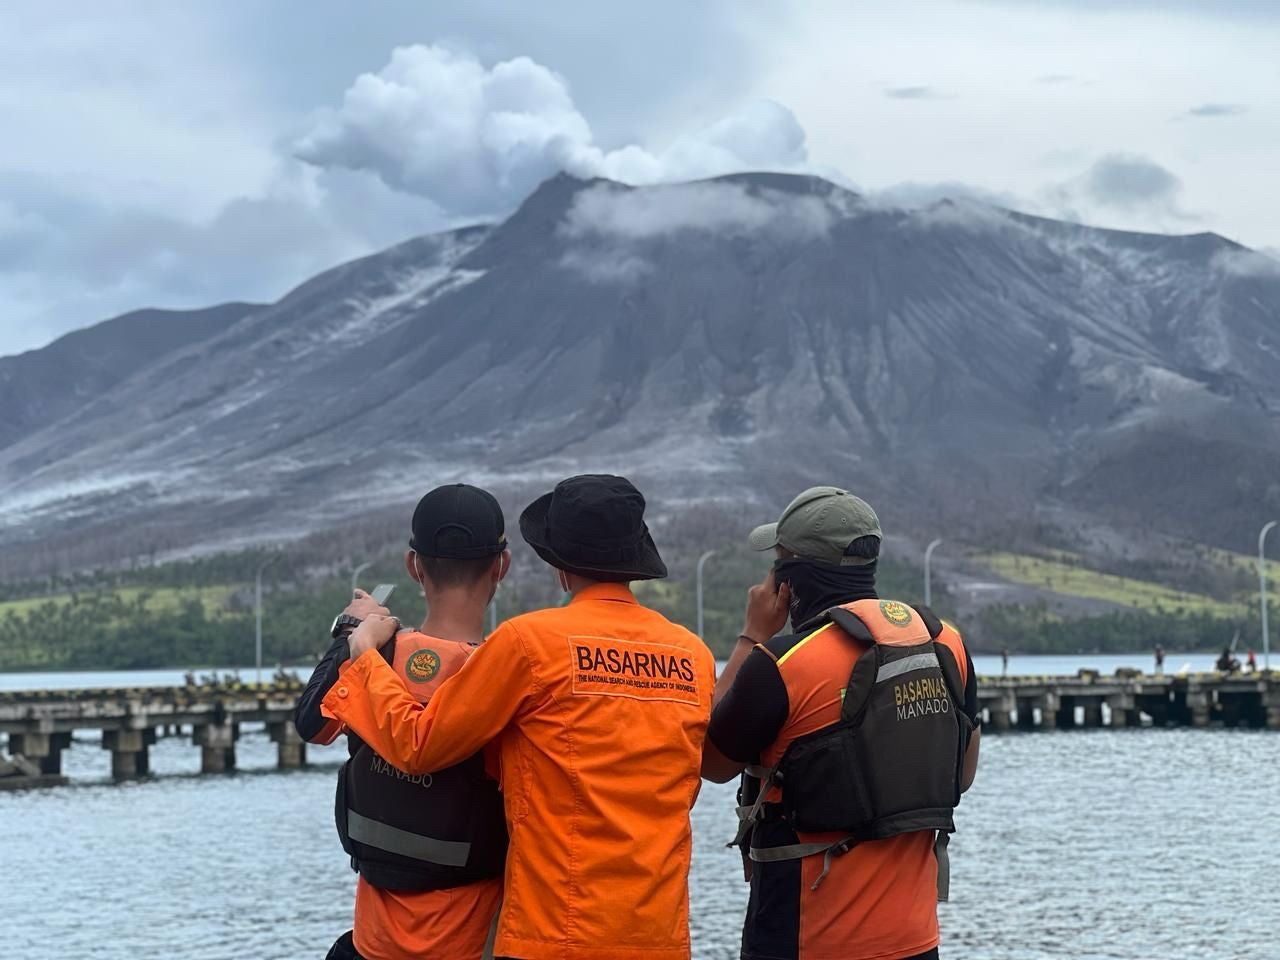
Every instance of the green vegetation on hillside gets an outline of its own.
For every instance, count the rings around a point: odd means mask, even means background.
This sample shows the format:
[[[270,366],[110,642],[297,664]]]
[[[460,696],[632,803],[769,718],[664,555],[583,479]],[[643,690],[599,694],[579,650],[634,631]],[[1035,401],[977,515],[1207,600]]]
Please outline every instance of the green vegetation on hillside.
[[[258,551],[97,576],[83,576],[47,585],[44,596],[11,597],[0,605],[0,670],[114,669],[245,665],[252,661],[254,636],[253,576],[264,556]],[[339,563],[321,571],[308,571],[300,558],[290,556],[273,563],[265,577],[264,663],[309,662],[327,646],[327,626],[349,599],[349,577]],[[772,557],[751,552],[739,543],[721,544],[705,567],[704,601],[706,642],[719,654],[728,654],[741,627],[747,587],[760,581],[769,568]],[[691,629],[696,626],[695,558],[673,553],[671,579],[636,585],[643,600]],[[496,598],[499,617],[560,602],[550,571],[526,553],[522,555]],[[361,577],[364,587],[388,581],[398,586],[388,606],[406,623],[419,623],[425,610],[420,591],[404,573],[398,554],[386,554]],[[881,561],[881,593],[912,599],[918,596],[919,570],[887,558]]]
[[[1097,571],[1085,566],[1073,555],[1059,551],[1054,554],[1054,559],[1008,553],[991,553],[980,555],[977,559],[995,574],[1011,582],[1048,590],[1052,592],[1120,604],[1157,616],[1208,616],[1223,619],[1238,619],[1246,612],[1241,604],[1217,600],[1205,595],[1172,589],[1155,583]]]
[[[1229,645],[1239,629],[1241,637],[1255,637],[1259,630],[1257,615],[1228,620],[1207,612],[1187,614],[1155,614],[1139,611],[1125,611],[1068,620],[1053,615],[1044,603],[1032,605],[999,605],[986,608],[980,614],[976,626],[987,650],[1009,649],[1021,653],[1115,653],[1153,650],[1158,644],[1171,651],[1215,650]]]
[[[254,646],[253,577],[267,553],[246,551],[176,563],[0,586],[0,670],[132,669],[156,667],[196,668],[242,666],[252,662]],[[1135,609],[1069,620],[1047,603],[993,606],[959,624],[975,649],[1029,652],[1145,651],[1158,643],[1170,650],[1221,648],[1240,629],[1246,648],[1258,634],[1256,603],[1249,602],[1248,558],[1226,554],[1203,557],[1227,570],[1215,595],[1168,588],[1141,578],[1090,570],[1076,554],[1058,550],[1040,557],[999,553],[979,554],[979,561],[1005,579],[1059,593],[1123,604]],[[705,568],[705,637],[719,655],[729,652],[741,627],[747,587],[764,577],[772,557],[747,551],[741,540],[709,522],[705,528],[684,531],[685,540],[663,547],[672,573],[668,580],[637,585],[643,600],[692,629],[696,624],[695,562],[706,544],[717,549]],[[326,627],[348,600],[351,559],[323,557],[332,544],[293,547],[275,558],[265,575],[264,664],[308,663],[328,644]],[[497,598],[498,615],[503,618],[561,601],[549,570],[519,546],[514,567]],[[398,586],[389,606],[406,623],[419,623],[424,607],[418,588],[406,577],[398,548],[365,553],[376,561],[361,579],[365,588],[386,580]],[[921,569],[890,555],[880,560],[880,593],[913,602],[920,600]],[[939,584],[934,606],[945,616],[955,616],[951,598]],[[671,544],[676,532],[669,530],[663,543]]]

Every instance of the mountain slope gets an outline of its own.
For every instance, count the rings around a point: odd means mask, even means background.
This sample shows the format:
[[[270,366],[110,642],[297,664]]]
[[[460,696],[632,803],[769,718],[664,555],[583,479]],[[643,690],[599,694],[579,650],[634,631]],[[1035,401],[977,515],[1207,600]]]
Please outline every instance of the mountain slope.
[[[27,434],[53,424],[172,351],[203,342],[239,320],[265,308],[261,304],[230,303],[199,310],[138,310],[66,335],[42,349],[0,359],[0,406],[7,414],[0,422],[0,450]]]
[[[69,524],[111,541],[111,530],[129,530],[130,543],[179,545],[294,535],[383,504],[407,502],[432,483],[463,476],[511,489],[584,469],[628,470],[669,513],[712,498],[775,505],[800,486],[831,480],[869,492],[900,531],[944,528],[977,541],[1032,535],[1047,524],[1066,536],[1151,546],[1151,532],[1233,544],[1261,510],[1280,507],[1280,343],[1280,267],[1217,236],[1164,237],[1090,229],[974,205],[940,204],[921,212],[882,208],[816,178],[752,174],[701,183],[638,189],[562,176],[547,182],[505,223],[422,238],[326,273],[209,337],[142,359],[129,377],[85,387],[78,409],[56,422],[20,412],[0,469],[0,548],[61,543]],[[41,352],[4,361],[29,376]]]

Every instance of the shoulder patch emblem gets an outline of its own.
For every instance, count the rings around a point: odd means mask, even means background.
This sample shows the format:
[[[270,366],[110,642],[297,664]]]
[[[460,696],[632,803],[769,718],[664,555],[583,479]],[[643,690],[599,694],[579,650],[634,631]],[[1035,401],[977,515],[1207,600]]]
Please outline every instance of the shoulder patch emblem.
[[[904,627],[912,622],[912,614],[909,607],[898,601],[882,600],[879,605],[881,613],[889,623],[899,627]]]
[[[411,681],[422,683],[430,681],[439,672],[441,665],[441,659],[438,653],[428,648],[423,648],[410,655],[406,662],[405,673]]]

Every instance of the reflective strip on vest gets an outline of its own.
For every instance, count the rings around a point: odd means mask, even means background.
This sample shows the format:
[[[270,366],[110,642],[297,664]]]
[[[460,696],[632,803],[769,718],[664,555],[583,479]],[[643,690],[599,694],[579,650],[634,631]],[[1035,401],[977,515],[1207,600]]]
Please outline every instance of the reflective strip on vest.
[[[347,815],[348,834],[351,839],[363,844],[406,857],[446,866],[465,867],[469,859],[471,844],[467,842],[444,841],[403,830],[348,810]]]
[[[941,666],[935,652],[914,655],[897,660],[883,663],[878,670],[875,683],[880,683],[908,672]]]

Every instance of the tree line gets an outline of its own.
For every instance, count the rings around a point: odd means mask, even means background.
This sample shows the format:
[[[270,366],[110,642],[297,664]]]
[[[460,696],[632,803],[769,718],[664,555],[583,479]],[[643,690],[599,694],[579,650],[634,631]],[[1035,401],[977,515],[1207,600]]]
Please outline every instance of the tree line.
[[[0,614],[0,670],[83,670],[244,666],[252,662],[254,649],[253,576],[267,559],[263,663],[310,663],[327,647],[329,622],[348,600],[351,569],[366,559],[374,561],[360,581],[367,589],[382,581],[397,584],[390,610],[408,624],[419,624],[425,609],[419,588],[403,569],[402,515],[389,515],[359,532],[315,534],[280,551],[255,549],[160,564],[79,572],[0,584],[0,601],[36,599]],[[958,622],[974,650],[1031,653],[1134,652],[1160,645],[1171,651],[1222,649],[1239,629],[1246,650],[1260,632],[1256,609],[1236,622],[1198,613],[1123,611],[1074,619],[1059,617],[1044,603],[993,606]],[[705,639],[718,655],[727,655],[741,627],[747,587],[763,578],[773,557],[751,552],[741,540],[748,518],[708,510],[658,532],[671,577],[637,587],[644,601],[690,629],[696,626],[695,568],[698,556],[710,545],[716,552],[704,568]],[[499,618],[562,602],[549,569],[527,549],[516,548],[512,570],[495,600]],[[918,602],[923,571],[917,564],[886,554],[878,565],[880,595]],[[956,604],[943,583],[936,583],[933,607],[943,616],[955,619]]]

